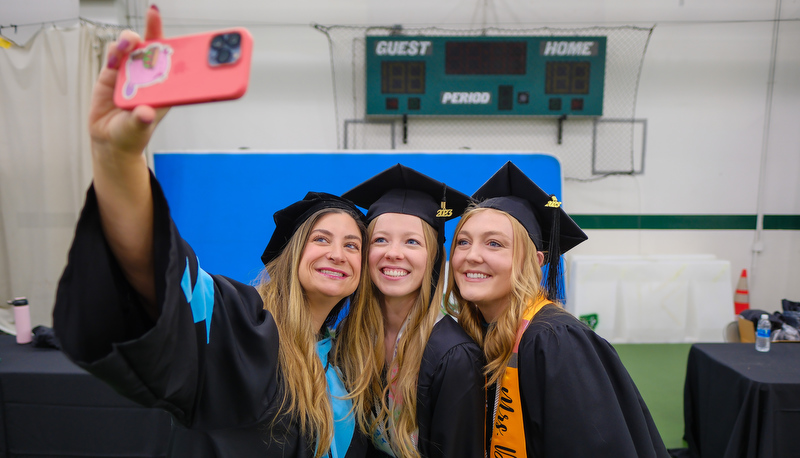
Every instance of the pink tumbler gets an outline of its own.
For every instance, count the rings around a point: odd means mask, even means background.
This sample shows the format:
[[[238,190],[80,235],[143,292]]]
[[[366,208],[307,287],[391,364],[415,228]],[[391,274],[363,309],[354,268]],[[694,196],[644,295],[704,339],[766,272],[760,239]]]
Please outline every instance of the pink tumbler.
[[[24,297],[19,297],[11,301],[6,301],[10,304],[14,306],[14,315],[16,331],[16,340],[18,344],[26,344],[32,342],[32,335],[30,313],[27,299]]]

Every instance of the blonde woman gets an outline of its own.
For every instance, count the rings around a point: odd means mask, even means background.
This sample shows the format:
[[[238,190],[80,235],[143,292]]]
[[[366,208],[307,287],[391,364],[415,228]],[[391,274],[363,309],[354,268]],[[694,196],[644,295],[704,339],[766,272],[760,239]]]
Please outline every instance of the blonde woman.
[[[363,274],[359,291],[360,301],[341,330],[341,342],[348,349],[361,348],[360,358],[345,359],[341,365],[356,403],[360,427],[371,436],[374,448],[367,456],[483,458],[484,396],[481,351],[450,316],[444,316],[441,311],[443,284],[441,273],[444,265],[444,221],[459,215],[468,202],[469,197],[399,163],[343,194],[368,210],[368,274]],[[346,355],[355,356],[358,352],[351,350]]]
[[[121,57],[141,41],[137,34],[126,30],[110,50],[107,64],[94,87],[90,120],[94,177],[57,294],[53,323],[63,347],[70,358],[132,400],[171,412],[175,425],[169,455],[178,458],[247,457],[364,457],[367,439],[359,433],[339,372],[327,360],[332,338],[329,326],[359,283],[366,230],[361,212],[350,201],[324,193],[309,193],[305,198],[275,213],[276,228],[262,257],[266,271],[258,288],[205,272],[190,246],[180,237],[158,183],[148,169],[142,151],[160,118],[167,112],[142,106],[128,112],[115,107],[110,97]],[[147,38],[161,37],[159,12],[152,8],[147,13]]]
[[[559,256],[587,238],[563,210],[554,196],[547,195],[509,161],[472,196],[479,202],[465,212],[457,227],[452,247],[448,293],[452,293],[457,303],[450,307],[463,327],[482,347],[488,363],[485,371],[488,381],[487,416],[492,419],[488,431],[489,456],[549,458],[554,457],[669,457],[645,403],[613,348],[590,329],[558,306],[560,289],[558,281]],[[545,258],[548,272],[544,287],[540,286]]]

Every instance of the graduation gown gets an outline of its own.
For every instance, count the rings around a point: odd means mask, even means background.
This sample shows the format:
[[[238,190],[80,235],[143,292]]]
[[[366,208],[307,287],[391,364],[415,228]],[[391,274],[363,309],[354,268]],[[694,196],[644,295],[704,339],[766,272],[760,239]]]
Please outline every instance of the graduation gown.
[[[539,458],[564,457],[628,458],[669,457],[665,447],[648,410],[633,381],[610,344],[570,314],[551,304],[545,306],[536,314],[520,340],[518,355],[520,389],[526,443],[528,455]]]
[[[422,456],[427,458],[442,457],[482,458],[484,454],[482,440],[484,430],[485,382],[482,351],[450,315],[442,318],[434,327],[423,354],[418,380],[417,397],[417,419],[419,427],[419,438],[418,447]]]
[[[121,394],[145,406],[164,409],[173,416],[173,432],[169,453],[172,458],[273,457],[313,457],[315,441],[300,435],[298,424],[285,415],[276,414],[283,397],[282,375],[278,366],[279,337],[276,325],[270,313],[264,310],[261,297],[253,287],[222,276],[210,275],[203,271],[191,247],[181,238],[171,217],[162,191],[156,180],[151,176],[154,205],[154,248],[157,303],[161,314],[156,321],[150,319],[139,304],[137,294],[126,281],[107,244],[101,228],[96,198],[93,188],[89,190],[69,255],[68,264],[59,283],[54,312],[54,327],[66,354],[80,366],[109,384]],[[366,454],[366,439],[357,429],[346,452],[339,450],[339,457],[356,458]]]
[[[418,450],[423,458],[484,458],[484,447],[482,440],[484,436],[485,380],[482,370],[484,358],[481,350],[451,316],[444,316],[434,327],[424,350],[418,377],[417,396]],[[387,457],[382,451],[370,447],[369,457]]]

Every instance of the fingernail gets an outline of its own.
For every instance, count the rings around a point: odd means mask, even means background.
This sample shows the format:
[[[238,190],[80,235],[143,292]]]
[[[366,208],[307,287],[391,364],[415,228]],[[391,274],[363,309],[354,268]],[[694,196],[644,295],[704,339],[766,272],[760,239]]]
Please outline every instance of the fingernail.
[[[111,55],[110,55],[108,59],[107,66],[109,68],[116,68],[118,62],[118,58],[117,55],[113,54]]]
[[[152,4],[151,4],[150,8],[154,9],[156,11],[160,11],[158,7],[156,6],[158,5]]]
[[[117,48],[120,50],[124,51],[128,46],[129,45],[129,41],[127,39],[123,39],[119,41],[118,44]]]

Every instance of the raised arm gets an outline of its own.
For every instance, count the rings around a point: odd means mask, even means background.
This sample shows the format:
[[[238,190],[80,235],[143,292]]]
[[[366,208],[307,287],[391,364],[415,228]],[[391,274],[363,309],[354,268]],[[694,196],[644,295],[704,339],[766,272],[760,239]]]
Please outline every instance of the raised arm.
[[[143,152],[156,126],[169,109],[157,109],[147,106],[138,106],[132,112],[117,108],[113,101],[114,87],[121,60],[142,40],[137,33],[127,30],[122,32],[119,41],[110,45],[106,67],[102,69],[93,89],[89,119],[93,168],[93,181],[99,208],[103,230],[110,247],[129,282],[144,299],[150,313],[155,316],[155,296],[153,246],[153,207],[148,166]],[[156,7],[147,10],[145,39],[157,39],[162,37],[161,17]]]

